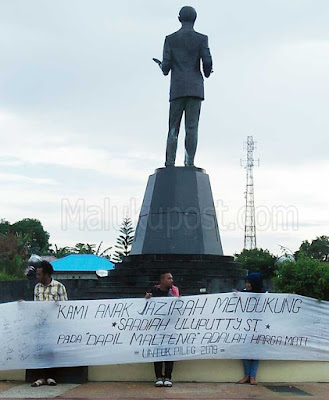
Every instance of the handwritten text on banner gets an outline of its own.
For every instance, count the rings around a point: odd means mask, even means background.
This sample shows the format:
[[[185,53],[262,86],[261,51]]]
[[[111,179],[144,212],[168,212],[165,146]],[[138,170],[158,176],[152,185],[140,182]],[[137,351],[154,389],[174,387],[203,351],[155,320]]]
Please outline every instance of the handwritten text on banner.
[[[0,370],[62,366],[94,365],[210,358],[237,359],[316,360],[329,361],[329,302],[319,302],[313,299],[295,295],[278,294],[226,293],[175,298],[127,299],[56,302],[28,302],[0,304]]]

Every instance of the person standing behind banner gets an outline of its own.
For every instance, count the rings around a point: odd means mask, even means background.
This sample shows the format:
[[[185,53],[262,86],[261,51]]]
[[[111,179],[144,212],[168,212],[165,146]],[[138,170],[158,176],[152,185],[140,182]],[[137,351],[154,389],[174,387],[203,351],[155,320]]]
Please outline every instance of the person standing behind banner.
[[[169,272],[164,272],[160,274],[160,284],[153,287],[150,291],[145,294],[145,298],[148,299],[152,297],[179,297],[179,288],[173,285],[173,275]],[[173,361],[160,361],[158,362],[154,362],[154,369],[156,378],[155,387],[171,387],[172,385],[171,378],[172,380]],[[163,373],[163,363],[164,365],[164,376]]]
[[[252,359],[242,360],[243,364],[245,377],[236,383],[241,384],[249,383],[252,385],[257,385],[256,377],[259,361]],[[263,288],[263,282],[262,273],[255,272],[250,274],[245,278],[246,286],[243,292],[258,293],[264,293],[265,291]]]
[[[43,260],[38,264],[36,266],[36,278],[40,282],[36,284],[34,291],[34,301],[67,301],[68,298],[65,286],[61,283],[51,278],[54,271],[52,265],[47,261]],[[45,369],[40,369],[35,371],[36,374],[39,374],[39,378],[34,382],[32,383],[31,387],[37,387],[45,385],[55,386],[57,384],[54,378],[57,368],[47,368]]]

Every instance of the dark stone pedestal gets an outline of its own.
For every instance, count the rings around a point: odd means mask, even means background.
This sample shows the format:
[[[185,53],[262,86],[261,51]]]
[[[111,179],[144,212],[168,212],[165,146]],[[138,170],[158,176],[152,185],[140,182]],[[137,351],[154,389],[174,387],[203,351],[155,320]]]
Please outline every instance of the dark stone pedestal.
[[[204,293],[211,293],[228,292],[235,288],[242,288],[247,271],[234,261],[233,257],[223,255],[216,214],[208,175],[201,168],[189,167],[169,167],[157,169],[149,178],[137,226],[130,256],[125,258],[123,262],[116,264],[116,268],[110,272],[110,276],[99,283],[98,287],[93,289],[92,295],[96,298],[140,297],[158,281],[161,272],[171,272],[174,277],[174,282],[180,289],[182,295],[190,295]]]
[[[203,255],[138,255],[126,257],[122,263],[117,264],[115,269],[110,272],[108,289],[113,297],[118,297],[119,292],[122,297],[140,297],[155,284],[159,282],[159,276],[161,272],[171,272],[174,277],[174,284],[180,288],[181,294],[186,295],[191,295],[203,293],[212,293],[229,292],[236,288],[241,289],[244,285],[244,279],[247,273],[240,265],[234,261],[233,257],[227,256]],[[104,288],[107,281],[103,281]]]
[[[152,254],[200,254],[223,255],[223,253],[214,205],[209,178],[203,169],[194,167],[169,167],[157,169],[149,178],[138,222],[134,241],[132,246],[131,255]]]

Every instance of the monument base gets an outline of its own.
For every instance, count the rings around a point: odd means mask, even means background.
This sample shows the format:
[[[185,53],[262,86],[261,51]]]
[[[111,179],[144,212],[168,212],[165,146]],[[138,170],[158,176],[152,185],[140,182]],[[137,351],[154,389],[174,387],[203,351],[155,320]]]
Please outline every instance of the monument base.
[[[110,271],[109,276],[100,280],[96,287],[90,289],[86,295],[90,298],[110,298],[141,297],[157,283],[162,272],[171,272],[174,278],[174,284],[178,286],[182,295],[194,295],[202,293],[218,293],[229,292],[233,289],[240,289],[244,287],[244,279],[247,273],[231,256],[224,256],[223,253],[209,177],[203,169],[194,167],[167,167],[157,169],[154,174],[149,177],[130,255],[124,258],[123,262],[116,264],[115,269]]]
[[[154,254],[152,255],[133,255],[125,258],[123,262],[116,264],[115,269],[110,271],[109,277],[99,280],[97,287],[91,289],[92,293],[87,294],[93,298],[114,298],[143,297],[147,291],[159,282],[159,276],[161,272],[171,272],[174,278],[174,284],[178,286],[182,295],[193,295],[203,293],[217,293],[230,292],[234,289],[242,289],[244,286],[244,279],[247,274],[247,270],[243,269],[240,264],[234,261],[232,256],[200,255]]]
[[[208,254],[222,256],[223,252],[209,177],[202,168],[190,167],[168,167],[156,169],[154,174],[149,177],[130,255],[161,254]]]

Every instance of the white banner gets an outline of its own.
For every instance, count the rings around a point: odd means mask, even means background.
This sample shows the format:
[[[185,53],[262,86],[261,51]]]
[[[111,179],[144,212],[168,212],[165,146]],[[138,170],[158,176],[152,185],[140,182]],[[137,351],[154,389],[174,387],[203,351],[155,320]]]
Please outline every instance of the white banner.
[[[91,300],[85,301],[51,302],[30,302],[0,304],[0,370],[65,366],[96,365],[145,362],[166,360],[211,359],[320,360],[329,362],[329,302],[319,302],[313,299],[295,295],[260,293],[226,293],[220,294],[191,296],[176,298],[172,297],[144,299]]]

